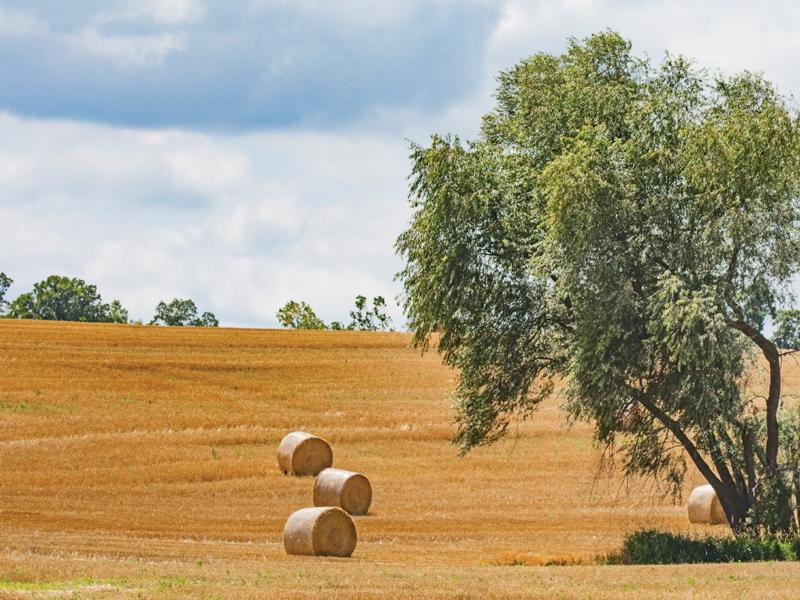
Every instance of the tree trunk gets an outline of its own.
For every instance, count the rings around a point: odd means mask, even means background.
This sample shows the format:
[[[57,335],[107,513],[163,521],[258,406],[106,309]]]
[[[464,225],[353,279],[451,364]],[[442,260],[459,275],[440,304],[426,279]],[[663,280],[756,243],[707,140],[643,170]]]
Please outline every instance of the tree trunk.
[[[793,474],[794,483],[795,501],[795,513],[796,525],[799,530],[800,528],[800,468],[795,466]]]
[[[780,406],[781,392],[781,365],[780,354],[777,347],[758,330],[742,319],[740,309],[734,308],[740,316],[739,320],[729,321],[729,325],[747,335],[761,350],[769,365],[770,373],[769,391],[766,404],[766,423],[767,429],[766,452],[766,466],[769,471],[774,472],[778,466],[779,427],[778,422],[778,411]]]
[[[773,344],[770,352],[765,351],[764,353],[769,363],[770,369],[770,378],[769,391],[767,401],[767,411],[766,418],[767,432],[766,455],[768,468],[774,471],[778,466],[779,433],[778,416],[778,412],[780,404],[781,384],[781,370],[780,357],[777,349]]]
[[[734,484],[724,484],[719,481],[714,482],[710,482],[716,493],[722,505],[731,528],[736,533],[741,532],[747,515],[752,505],[747,496],[744,496],[739,492]]]

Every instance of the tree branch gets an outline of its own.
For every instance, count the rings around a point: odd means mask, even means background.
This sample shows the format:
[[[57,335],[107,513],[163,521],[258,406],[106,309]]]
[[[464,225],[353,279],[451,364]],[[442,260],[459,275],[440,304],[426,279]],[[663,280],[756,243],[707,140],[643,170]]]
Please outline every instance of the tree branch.
[[[703,458],[696,446],[684,431],[678,422],[673,419],[653,403],[645,398],[641,391],[635,390],[639,395],[639,402],[677,438],[692,460],[700,472],[715,489],[723,485],[722,482]]]
[[[725,301],[736,316],[736,319],[727,319],[727,324],[748,336],[761,350],[769,365],[770,371],[770,377],[769,390],[766,405],[767,440],[766,447],[766,461],[768,469],[773,470],[777,468],[779,426],[777,417],[780,404],[781,383],[780,354],[775,344],[765,337],[761,332],[746,321],[742,309],[727,295]]]

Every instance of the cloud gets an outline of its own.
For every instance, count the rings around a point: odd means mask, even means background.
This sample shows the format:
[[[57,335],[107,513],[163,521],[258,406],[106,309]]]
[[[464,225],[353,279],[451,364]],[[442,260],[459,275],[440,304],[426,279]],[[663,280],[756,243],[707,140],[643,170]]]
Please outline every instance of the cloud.
[[[167,34],[131,36],[116,35],[112,36],[102,34],[96,28],[89,28],[65,38],[69,48],[83,54],[93,54],[105,60],[111,61],[115,67],[120,68],[130,67],[140,69],[161,66],[168,55],[183,49],[184,45],[183,39],[179,36]]]
[[[480,73],[475,69],[500,12],[498,4],[487,0],[458,3],[444,0],[380,3],[352,0],[332,3],[309,0],[218,3],[183,0],[149,0],[144,3],[79,1],[67,4],[48,1],[24,4],[0,17],[0,50],[6,58],[6,68],[0,71],[0,109],[26,116],[86,120],[121,126],[184,128],[235,131],[294,126],[330,129],[350,124],[374,107],[415,107],[425,110],[440,110],[458,100],[476,84]]]
[[[400,267],[391,244],[408,219],[404,173],[408,169],[405,142],[394,136],[308,132],[279,132],[226,136],[176,131],[143,131],[61,121],[31,120],[0,114],[0,184],[5,192],[0,197],[0,269],[16,279],[11,295],[28,289],[36,281],[54,273],[79,276],[97,284],[105,299],[120,298],[135,317],[149,319],[158,300],[190,296],[228,325],[274,326],[277,308],[290,298],[307,300],[328,320],[345,318],[356,294],[393,296],[398,292],[392,276]]]
[[[761,72],[778,84],[784,93],[800,91],[800,73],[796,66],[796,57],[800,52],[800,5],[792,0],[775,0],[765,3],[754,3],[747,0],[710,0],[703,2],[688,0],[572,0],[560,2],[549,0],[510,0],[504,4],[503,14],[488,43],[487,66],[492,73],[509,68],[523,57],[541,51],[557,53],[563,51],[567,37],[581,38],[607,28],[616,30],[632,41],[636,54],[647,53],[654,61],[661,61],[665,51],[694,59],[703,67],[722,70],[730,74],[746,69]]]
[[[0,39],[18,38],[33,35],[40,35],[48,32],[46,25],[26,12],[0,6]]]

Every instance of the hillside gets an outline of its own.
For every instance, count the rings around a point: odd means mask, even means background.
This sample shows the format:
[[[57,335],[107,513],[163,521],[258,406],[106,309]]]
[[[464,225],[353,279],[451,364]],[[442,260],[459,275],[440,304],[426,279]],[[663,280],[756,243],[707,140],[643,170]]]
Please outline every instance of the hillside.
[[[227,329],[188,329],[0,320],[0,593],[77,594],[81,597],[169,596],[370,598],[496,596],[637,597],[641,586],[669,597],[722,597],[769,590],[777,597],[792,597],[800,580],[800,566],[792,564],[711,565],[688,567],[510,567],[512,563],[535,564],[555,559],[586,561],[617,548],[625,533],[644,526],[689,530],[684,508],[661,500],[651,485],[624,486],[617,477],[598,472],[599,455],[586,425],[567,427],[555,401],[543,408],[533,423],[520,426],[507,441],[461,458],[450,442],[452,412],[447,398],[455,376],[435,356],[408,349],[409,335],[394,333],[310,332]],[[357,519],[360,542],[350,560],[287,558],[280,543],[283,523],[292,510],[310,505],[312,480],[284,477],[277,469],[274,452],[281,437],[293,429],[311,430],[333,443],[335,465],[369,475],[375,492],[371,515]],[[686,490],[700,479],[692,474]]]

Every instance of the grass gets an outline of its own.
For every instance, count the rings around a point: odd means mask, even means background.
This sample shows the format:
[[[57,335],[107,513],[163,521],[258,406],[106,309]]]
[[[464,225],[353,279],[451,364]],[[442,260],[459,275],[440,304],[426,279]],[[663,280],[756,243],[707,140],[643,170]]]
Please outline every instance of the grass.
[[[800,567],[794,563],[644,567],[599,565],[595,558],[619,550],[627,533],[651,527],[689,534],[724,533],[724,529],[688,525],[684,507],[657,500],[650,487],[634,484],[627,493],[617,478],[597,478],[597,455],[588,426],[567,427],[555,401],[544,406],[533,422],[520,426],[509,440],[459,459],[452,444],[450,393],[456,377],[432,354],[421,356],[410,348],[405,334],[164,328],[0,320],[0,398],[4,404],[0,429],[0,597],[32,592],[12,589],[15,583],[54,585],[86,579],[118,582],[120,589],[80,588],[79,597],[128,597],[453,598],[559,597],[635,598],[650,594],[668,598],[738,597],[749,594],[794,598]],[[365,472],[374,486],[371,515],[356,520],[360,542],[350,560],[286,557],[281,544],[282,525],[292,511],[310,504],[312,480],[285,477],[276,469],[275,450],[283,434],[294,429],[311,430],[333,443],[335,466]],[[798,373],[791,372],[786,386],[791,393]],[[687,489],[700,479],[690,473]],[[27,402],[49,409],[27,410]]]
[[[102,580],[90,578],[81,578],[65,581],[21,581],[5,578],[0,578],[0,589],[9,592],[45,592],[76,591],[85,588],[101,589],[125,587],[129,582],[125,579],[106,579]]]

